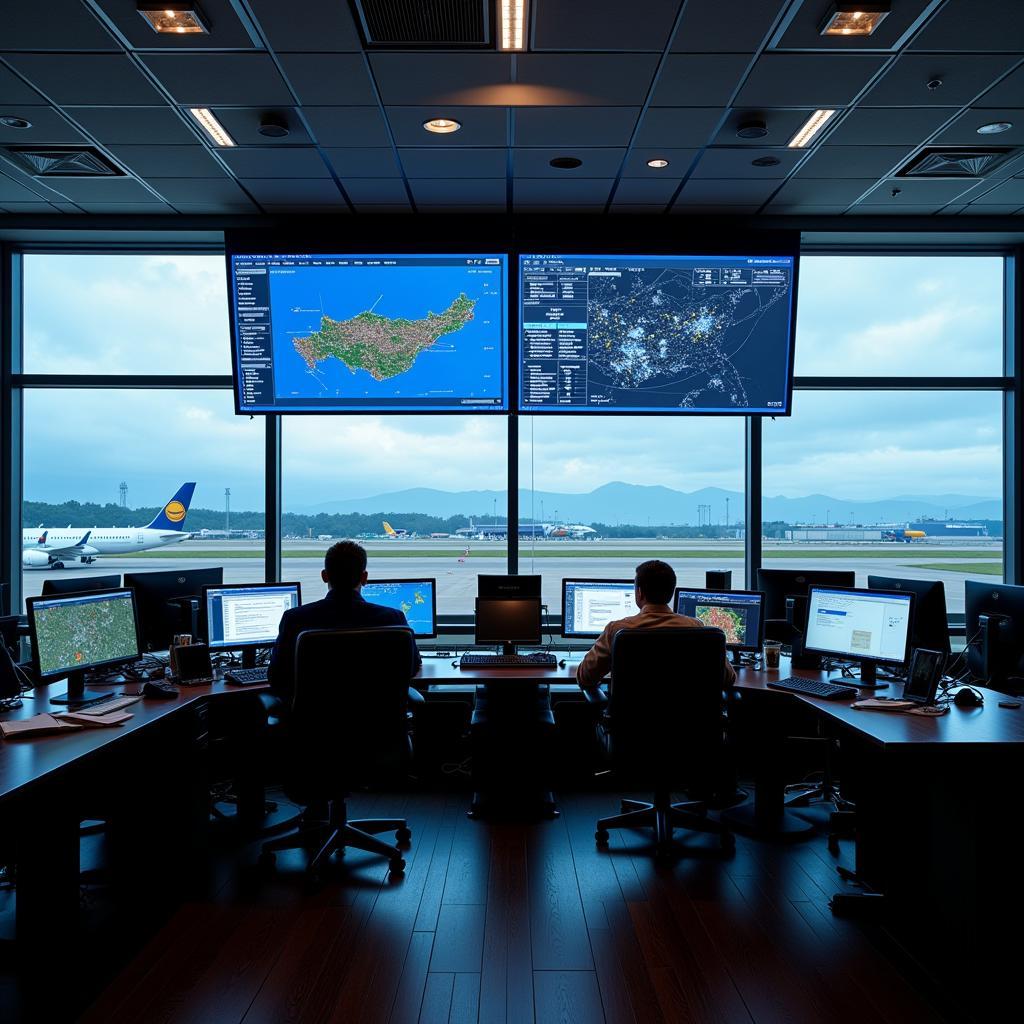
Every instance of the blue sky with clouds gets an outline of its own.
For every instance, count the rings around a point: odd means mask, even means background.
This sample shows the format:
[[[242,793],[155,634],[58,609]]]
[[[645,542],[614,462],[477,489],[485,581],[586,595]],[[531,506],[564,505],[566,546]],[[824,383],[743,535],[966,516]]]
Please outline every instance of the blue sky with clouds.
[[[197,479],[196,506],[222,508],[228,486],[233,509],[262,508],[263,420],[234,416],[230,392],[38,391],[25,396],[25,492],[27,499],[117,501],[119,482],[128,482],[130,505],[155,505],[167,499],[184,479]],[[1002,270],[998,257],[808,257],[801,264],[796,366],[799,374],[934,375],[997,375],[1001,372]],[[34,255],[25,258],[25,370],[46,373],[231,373],[224,259],[218,256]],[[940,392],[850,395],[797,391],[793,417],[765,423],[765,494],[797,495],[819,492],[850,499],[951,492],[997,498],[1001,492],[1001,397],[994,392],[959,396]],[[504,487],[507,434],[503,417],[336,417],[287,417],[284,428],[284,480],[286,508],[424,485],[452,490]],[[546,490],[585,491],[612,480],[667,485],[687,492],[706,486],[743,489],[743,420],[727,418],[522,418],[520,422],[520,480]]]

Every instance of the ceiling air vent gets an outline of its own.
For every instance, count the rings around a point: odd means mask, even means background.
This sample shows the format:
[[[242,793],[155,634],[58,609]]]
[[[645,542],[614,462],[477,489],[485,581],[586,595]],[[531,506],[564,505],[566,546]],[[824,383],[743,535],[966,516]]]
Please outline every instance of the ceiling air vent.
[[[42,148],[20,147],[8,147],[4,152],[16,163],[34,177],[47,178],[90,177],[88,178],[122,176],[124,172],[93,148],[50,147]]]
[[[1009,148],[946,148],[928,147],[915,157],[897,173],[896,177],[953,178],[970,178],[981,177],[989,173],[1006,160],[1013,150]]]
[[[353,0],[367,43],[374,46],[433,47],[443,48],[491,46],[491,0]]]

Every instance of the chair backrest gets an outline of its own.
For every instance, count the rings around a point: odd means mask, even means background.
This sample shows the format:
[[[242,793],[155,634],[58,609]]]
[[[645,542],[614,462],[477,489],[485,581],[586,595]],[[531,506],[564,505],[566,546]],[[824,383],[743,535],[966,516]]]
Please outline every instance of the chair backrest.
[[[391,626],[362,629],[327,629],[303,631],[297,638],[295,658],[295,685],[290,726],[296,751],[306,772],[322,773],[336,780],[356,782],[372,779],[376,767],[399,759],[408,748],[407,690],[415,670],[415,642],[411,628]]]
[[[670,627],[651,629],[622,629],[612,639],[611,678],[609,711],[613,743],[618,755],[654,767],[664,763],[679,766],[688,752],[696,753],[720,744],[722,733],[722,693],[725,680],[725,635],[718,628]]]

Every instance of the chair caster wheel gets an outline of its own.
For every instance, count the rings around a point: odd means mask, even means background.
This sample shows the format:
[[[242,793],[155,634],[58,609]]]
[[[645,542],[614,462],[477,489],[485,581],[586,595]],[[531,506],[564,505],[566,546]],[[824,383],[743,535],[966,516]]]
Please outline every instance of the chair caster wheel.
[[[412,834],[411,829],[404,827],[397,830],[395,834],[396,842],[402,844],[411,842]]]
[[[607,845],[609,838],[609,832],[604,829],[598,829],[595,833],[595,841],[600,845]]]
[[[734,852],[736,847],[735,836],[731,833],[723,833],[720,837],[720,848],[726,852]]]
[[[388,871],[390,877],[400,876],[404,874],[406,863],[404,859],[400,857],[390,860]]]

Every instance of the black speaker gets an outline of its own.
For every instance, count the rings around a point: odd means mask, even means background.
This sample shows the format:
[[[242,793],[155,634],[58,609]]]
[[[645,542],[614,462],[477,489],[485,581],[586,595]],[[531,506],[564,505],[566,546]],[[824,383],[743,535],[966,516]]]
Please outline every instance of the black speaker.
[[[732,570],[707,570],[706,573],[705,585],[707,590],[718,592],[730,591],[732,588]]]

